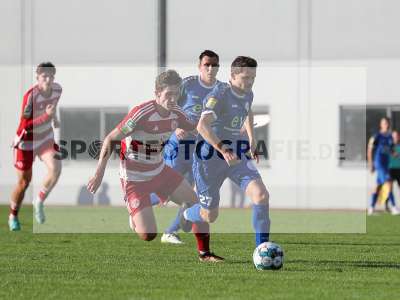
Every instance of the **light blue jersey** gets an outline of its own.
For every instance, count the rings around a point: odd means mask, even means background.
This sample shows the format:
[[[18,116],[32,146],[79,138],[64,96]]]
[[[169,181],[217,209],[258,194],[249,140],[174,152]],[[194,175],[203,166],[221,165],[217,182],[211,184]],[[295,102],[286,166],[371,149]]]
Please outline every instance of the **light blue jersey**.
[[[389,167],[390,159],[392,150],[394,145],[392,136],[390,132],[385,134],[381,133],[377,133],[373,138],[373,158],[374,166],[376,170],[377,174],[377,185],[381,185],[390,180]]]
[[[241,136],[240,132],[251,108],[253,100],[253,92],[242,95],[236,94],[228,83],[219,83],[213,90],[204,100],[202,114],[213,114],[215,119],[211,126],[213,131],[217,137],[231,148],[238,156],[241,159],[239,163],[233,166],[229,166],[223,158],[200,134],[197,141],[198,145],[194,157],[193,172],[195,179],[198,196],[201,206],[207,209],[215,208],[219,206],[219,189],[226,178],[229,178],[245,191],[250,181],[260,178],[260,176],[252,161],[247,158],[244,154],[249,149],[248,141]]]
[[[373,145],[374,153],[373,157],[375,166],[377,168],[383,168],[387,169],[389,163],[392,150],[394,145],[392,136],[390,132],[389,132],[385,134],[381,133],[377,133],[373,138]]]

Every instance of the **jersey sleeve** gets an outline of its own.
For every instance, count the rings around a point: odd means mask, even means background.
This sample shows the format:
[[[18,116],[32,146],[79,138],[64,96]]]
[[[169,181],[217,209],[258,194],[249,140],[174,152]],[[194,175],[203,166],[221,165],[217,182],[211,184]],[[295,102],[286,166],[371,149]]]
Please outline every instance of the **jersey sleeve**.
[[[26,130],[30,130],[35,126],[39,126],[47,122],[51,119],[51,116],[49,115],[45,112],[37,117],[33,118],[33,94],[32,90],[30,90],[24,95],[22,107],[21,117],[22,127]]]
[[[202,115],[207,114],[212,114],[216,120],[217,119],[218,119],[223,111],[223,102],[225,87],[221,84],[219,84],[204,98],[203,103],[203,110]]]
[[[195,123],[191,120],[189,118],[186,114],[186,113],[182,111],[179,107],[175,107],[174,111],[178,116],[178,128],[180,128],[187,131],[191,131],[195,129],[196,127],[196,123]]]
[[[139,106],[137,106],[132,109],[118,125],[117,128],[126,136],[132,134],[135,130],[139,129],[141,125],[140,121],[143,115],[143,109]]]

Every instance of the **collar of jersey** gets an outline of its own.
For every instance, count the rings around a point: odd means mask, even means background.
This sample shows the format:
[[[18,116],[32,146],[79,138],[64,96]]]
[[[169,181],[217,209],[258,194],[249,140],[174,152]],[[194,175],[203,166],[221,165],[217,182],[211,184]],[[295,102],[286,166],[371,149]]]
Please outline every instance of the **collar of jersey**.
[[[51,98],[53,92],[53,88],[54,82],[51,87],[51,91],[49,95],[50,96],[45,96],[42,94],[40,89],[39,88],[38,84],[35,84],[33,88],[36,92],[37,93],[43,97],[43,98],[47,99]]]
[[[209,89],[213,89],[217,83],[218,81],[217,79],[214,84],[212,86],[208,86],[203,83],[200,78],[200,75],[198,75],[198,81],[201,87],[202,86],[204,88]]]
[[[157,104],[156,100],[153,100],[154,102],[153,106],[154,105],[155,112],[163,119],[169,118],[171,115],[171,111],[169,111],[168,115],[164,116],[160,113],[157,106],[159,105]]]
[[[231,83],[229,82],[230,89],[233,95],[238,98],[242,99],[246,97],[246,94],[240,95],[236,93],[232,87]]]

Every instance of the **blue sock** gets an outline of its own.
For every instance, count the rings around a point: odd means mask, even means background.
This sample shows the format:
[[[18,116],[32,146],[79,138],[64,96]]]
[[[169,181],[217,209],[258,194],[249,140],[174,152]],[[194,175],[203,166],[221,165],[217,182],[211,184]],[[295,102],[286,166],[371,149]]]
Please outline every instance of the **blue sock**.
[[[253,211],[252,218],[253,227],[255,231],[255,236],[256,246],[260,245],[261,243],[269,241],[269,231],[270,227],[269,210],[269,205],[261,204],[258,205],[254,204],[252,208]]]
[[[371,197],[371,201],[370,205],[373,209],[374,208],[378,199],[378,195],[377,193],[373,193]]]
[[[160,200],[158,196],[154,193],[153,193],[149,195],[151,196],[150,197],[151,205],[154,206],[160,203]]]
[[[393,192],[390,192],[388,200],[389,202],[392,206],[393,207],[395,207],[396,206],[395,201],[394,195]]]
[[[201,207],[199,203],[196,203],[191,207],[185,210],[184,215],[185,219],[192,222],[193,223],[204,222],[200,214],[200,211]]]
[[[180,228],[180,216],[181,208],[179,208],[178,212],[175,218],[171,224],[165,231],[165,233],[170,234],[170,233],[177,232]]]

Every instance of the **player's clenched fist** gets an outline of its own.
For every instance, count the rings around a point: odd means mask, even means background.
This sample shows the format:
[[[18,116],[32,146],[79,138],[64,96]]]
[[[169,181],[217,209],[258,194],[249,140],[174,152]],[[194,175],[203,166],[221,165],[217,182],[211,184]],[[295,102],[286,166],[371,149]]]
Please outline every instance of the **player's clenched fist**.
[[[176,137],[179,139],[177,140],[182,140],[186,138],[188,134],[187,131],[183,130],[184,129],[177,128],[175,131]]]
[[[53,104],[48,104],[46,107],[46,114],[47,114],[52,117],[56,112],[56,106]]]

